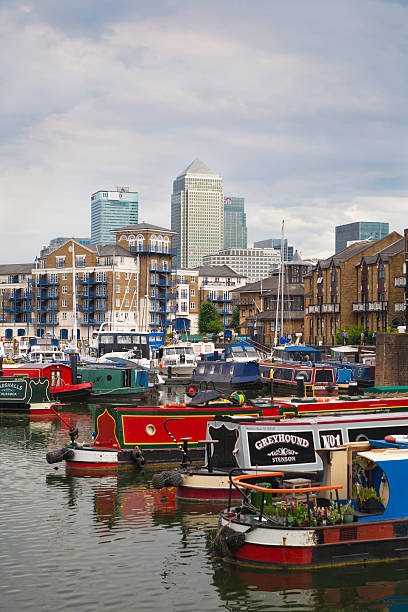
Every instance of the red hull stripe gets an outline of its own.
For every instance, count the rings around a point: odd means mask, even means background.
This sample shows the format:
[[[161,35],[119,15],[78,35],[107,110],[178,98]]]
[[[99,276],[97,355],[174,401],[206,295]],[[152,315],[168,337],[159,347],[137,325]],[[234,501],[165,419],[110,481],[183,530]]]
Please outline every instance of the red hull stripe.
[[[184,486],[182,487],[177,487],[176,494],[177,499],[196,501],[228,501],[229,495],[229,489],[210,489],[194,487],[188,487]],[[237,491],[233,489],[231,500],[241,500],[242,498],[241,494]]]

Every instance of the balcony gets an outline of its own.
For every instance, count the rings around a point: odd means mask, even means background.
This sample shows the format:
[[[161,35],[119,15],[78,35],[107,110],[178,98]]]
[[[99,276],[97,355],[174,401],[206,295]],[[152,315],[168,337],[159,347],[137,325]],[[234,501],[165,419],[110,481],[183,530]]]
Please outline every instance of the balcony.
[[[388,302],[369,302],[365,303],[352,303],[352,310],[354,313],[363,312],[382,312],[387,311],[388,307]]]
[[[159,249],[158,247],[153,247],[149,245],[138,245],[136,246],[130,247],[130,252],[133,254],[152,254],[165,255],[176,256],[177,252],[176,248],[167,248],[163,247]]]
[[[160,278],[155,278],[151,279],[150,284],[151,286],[168,287],[174,287],[175,285],[175,281],[171,281],[166,278],[162,279],[164,278],[158,277]]]
[[[208,296],[208,301],[215,303],[230,303],[232,302],[231,298],[227,298],[220,296],[214,297]]]
[[[50,279],[43,277],[41,277],[38,279],[37,286],[41,287],[50,286],[59,286],[60,282],[56,279]]]
[[[320,314],[321,310],[321,306],[316,304],[311,304],[306,307],[306,313],[307,315],[314,314]]]
[[[77,279],[76,282],[77,285],[105,285],[108,283],[107,282],[106,278],[101,279],[97,279],[94,277],[88,277],[90,278],[85,280],[83,279]]]
[[[400,276],[402,277],[394,277],[394,286],[397,287],[406,287],[406,277],[404,276]]]
[[[321,312],[322,314],[327,313],[339,313],[340,311],[340,304],[338,303],[327,303],[321,305]]]
[[[394,309],[395,313],[400,313],[405,312],[406,309],[405,304],[406,303],[395,303],[394,305]]]
[[[175,270],[174,268],[161,266],[150,266],[149,268],[150,272],[154,273],[155,272],[163,274],[173,273]]]

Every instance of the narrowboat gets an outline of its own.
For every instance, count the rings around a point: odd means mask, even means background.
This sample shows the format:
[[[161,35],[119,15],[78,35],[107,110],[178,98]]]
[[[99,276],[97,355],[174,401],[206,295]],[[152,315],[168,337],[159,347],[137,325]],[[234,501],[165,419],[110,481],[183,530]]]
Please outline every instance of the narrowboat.
[[[197,394],[193,401],[189,404],[184,403],[174,404],[169,403],[158,406],[92,406],[95,437],[93,442],[87,445],[79,445],[75,438],[71,440],[71,444],[60,451],[46,455],[49,463],[65,460],[70,469],[115,469],[132,465],[142,465],[146,461],[150,464],[168,464],[177,465],[186,450],[186,443],[189,443],[189,461],[202,460],[207,421],[224,414],[246,416],[246,415],[259,416],[276,412],[272,406],[259,408],[240,404],[240,398],[228,397],[216,391],[204,391]],[[66,448],[73,451],[66,455]]]
[[[275,393],[282,395],[289,395],[299,392],[299,388],[302,387],[302,394],[309,396],[315,395],[320,396],[336,395],[338,392],[335,369],[333,366],[276,362],[269,360],[265,360],[260,363],[260,371],[263,382],[270,384],[272,377]]]
[[[357,399],[353,397],[345,400],[334,398],[327,402],[298,400],[293,403],[285,401],[276,401],[277,414],[274,420],[269,416],[261,420],[248,417],[222,417],[207,423],[205,460],[203,466],[183,467],[177,471],[181,477],[178,482],[177,474],[167,472],[164,481],[159,478],[156,482],[161,486],[177,486],[176,496],[184,501],[214,504],[237,497],[238,493],[234,488],[230,494],[228,474],[231,469],[238,468],[242,470],[269,469],[275,466],[298,473],[307,472],[315,474],[323,469],[317,449],[336,447],[346,442],[366,440],[367,436],[384,437],[392,430],[401,435],[408,431],[408,399],[393,398],[386,401],[372,398]],[[259,442],[269,439],[270,445]],[[263,402],[256,401],[259,408]]]
[[[201,361],[193,371],[191,378],[191,384],[199,386],[202,383],[212,383],[218,387],[222,388],[226,387],[236,389],[243,389],[261,387],[263,383],[260,372],[259,365],[254,361],[249,361],[243,362],[237,361]]]
[[[75,370],[69,365],[61,363],[25,363],[23,364],[7,364],[3,366],[3,371],[6,376],[14,376],[36,378],[40,377],[44,378],[48,378],[50,383],[49,390],[51,398],[66,402],[84,402],[88,400],[92,390],[92,382],[74,383],[74,379],[76,380]]]
[[[120,364],[114,365],[91,363],[78,365],[77,370],[82,382],[92,383],[92,390],[90,399],[96,399],[99,401],[111,401],[121,399],[126,400],[138,397],[148,389],[149,385],[148,372],[144,369],[139,368],[136,364],[128,365],[124,366]]]
[[[52,401],[50,395],[50,390],[49,379],[45,377],[30,378],[25,376],[3,376],[0,377],[0,412],[7,414],[41,416],[54,414],[58,404]]]
[[[216,555],[232,563],[271,570],[300,570],[308,568],[328,568],[388,561],[398,561],[408,558],[408,543],[407,490],[402,486],[408,466],[408,449],[395,447],[377,448],[385,445],[367,442],[346,444],[338,448],[319,451],[324,467],[322,483],[316,486],[304,479],[301,484],[287,477],[286,471],[273,473],[282,477],[281,487],[253,484],[254,474],[230,475],[232,485],[242,492],[245,487],[240,506],[230,506],[221,512],[215,546]],[[271,472],[265,472],[264,477],[270,477]]]
[[[89,348],[86,357],[93,359],[97,359],[106,354],[111,354],[128,358],[130,353],[136,358],[147,361],[150,366],[152,360],[157,359],[158,351],[164,344],[164,333],[160,332],[140,332],[133,330],[122,331],[101,329],[101,330],[93,332],[89,342]]]
[[[226,361],[241,362],[245,363],[250,361],[261,362],[261,355],[256,349],[254,345],[248,342],[241,341],[232,343],[226,346],[223,352],[223,357]]]

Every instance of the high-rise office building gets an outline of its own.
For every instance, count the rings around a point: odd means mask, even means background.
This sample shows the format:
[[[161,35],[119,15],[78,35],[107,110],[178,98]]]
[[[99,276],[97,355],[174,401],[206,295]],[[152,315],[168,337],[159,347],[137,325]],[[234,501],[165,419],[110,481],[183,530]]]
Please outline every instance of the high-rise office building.
[[[254,248],[267,249],[265,248],[281,250],[282,238],[271,238],[263,240],[254,242]],[[287,239],[283,239],[284,251],[283,253],[284,257],[284,261],[291,261],[293,257],[294,251],[294,247],[289,245],[288,244]]]
[[[116,240],[115,233],[111,231],[121,227],[138,223],[138,192],[130,192],[128,187],[117,187],[115,191],[108,191],[100,190],[91,195],[91,242],[94,244],[114,244]]]
[[[231,248],[247,248],[247,236],[246,215],[244,211],[244,198],[227,196],[229,197],[224,197],[224,249]]]
[[[235,248],[224,249],[215,254],[203,256],[203,265],[212,266],[227,266],[236,272],[247,278],[248,282],[255,282],[271,275],[272,271],[280,266],[280,251],[275,249],[269,249],[247,248],[243,249]]]
[[[177,250],[177,267],[192,268],[202,265],[202,256],[217,252],[223,248],[224,236],[224,202],[222,182],[222,178],[211,170],[199,159],[195,159],[173,182],[173,193],[171,199],[171,228],[176,234],[173,240],[173,245]]]
[[[337,253],[347,248],[351,242],[370,239],[377,240],[382,238],[389,234],[389,223],[371,222],[354,222],[335,227],[335,252]]]

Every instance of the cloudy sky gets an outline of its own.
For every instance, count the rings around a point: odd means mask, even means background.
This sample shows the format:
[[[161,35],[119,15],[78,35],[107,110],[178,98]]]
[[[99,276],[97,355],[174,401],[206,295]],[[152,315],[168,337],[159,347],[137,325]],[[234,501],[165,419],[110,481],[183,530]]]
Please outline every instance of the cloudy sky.
[[[249,242],[280,235],[281,220],[285,218],[287,237],[305,256],[328,256],[334,249],[334,225],[358,220],[390,222],[390,228],[401,232],[407,225],[407,96],[408,2],[387,0],[206,0],[69,0],[0,0],[1,55],[0,176],[1,231],[0,263],[32,261],[42,246],[55,236],[90,236],[90,193],[102,188],[127,185],[140,193],[140,220],[170,227],[170,197],[173,179],[197,156],[223,177],[225,195],[245,196]]]

